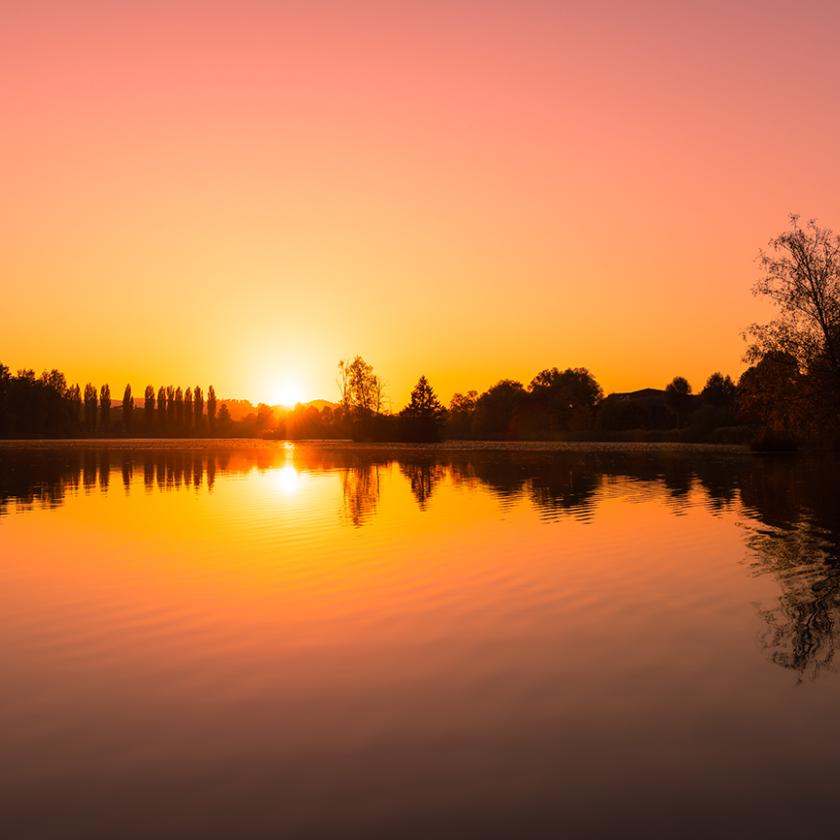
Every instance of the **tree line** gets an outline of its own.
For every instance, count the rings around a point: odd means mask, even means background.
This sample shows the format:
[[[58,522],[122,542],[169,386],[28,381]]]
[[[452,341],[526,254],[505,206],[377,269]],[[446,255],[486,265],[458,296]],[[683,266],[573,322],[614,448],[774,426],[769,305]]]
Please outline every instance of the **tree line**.
[[[406,441],[435,441],[448,437],[498,440],[549,439],[750,441],[762,449],[792,449],[799,445],[836,446],[840,443],[840,237],[811,221],[803,226],[794,214],[789,229],[774,238],[760,255],[762,274],[753,291],[775,303],[778,316],[767,324],[754,324],[746,330],[748,368],[736,381],[720,372],[712,373],[697,395],[684,377],[676,376],[662,388],[606,396],[593,374],[586,367],[547,368],[537,373],[528,384],[504,378],[480,394],[476,389],[456,394],[445,407],[424,375],[419,378],[406,405],[396,413],[387,410],[384,382],[361,356],[338,362],[339,404],[322,408],[301,405],[279,417],[273,408],[260,404],[256,413],[234,424],[225,404],[219,410],[212,385],[205,398],[201,387],[146,386],[141,406],[137,405],[127,385],[120,406],[113,409],[109,385],[69,385],[60,370],[45,371],[37,378],[33,370],[20,370],[14,375],[0,363],[0,436],[154,435],[158,436],[203,435]]]
[[[750,365],[735,383],[731,377],[715,371],[696,395],[685,377],[677,376],[661,390],[653,389],[604,397],[600,385],[586,368],[545,369],[527,384],[504,378],[480,395],[476,390],[456,394],[447,409],[441,404],[425,376],[419,379],[408,404],[396,416],[383,412],[383,384],[370,365],[360,357],[339,363],[340,410],[327,416],[292,417],[285,430],[289,436],[336,432],[359,439],[430,440],[449,438],[523,439],[690,440],[751,443],[755,448],[789,450],[802,445],[829,449],[840,447],[840,236],[813,220],[801,225],[798,215],[791,215],[789,228],[772,239],[759,255],[762,272],[752,291],[775,304],[777,316],[768,323],[751,325],[743,334],[748,343],[745,360]]]
[[[360,441],[435,441],[446,439],[509,440],[566,440],[627,439],[627,432],[671,433],[671,437],[651,437],[647,439],[703,439],[718,431],[721,439],[742,440],[752,430],[739,426],[738,387],[730,377],[717,372],[711,374],[699,394],[695,395],[685,378],[677,376],[661,390],[648,389],[636,394],[606,396],[594,375],[587,368],[547,368],[537,373],[527,385],[512,379],[502,379],[482,393],[475,390],[455,394],[447,407],[443,404],[426,376],[420,376],[406,405],[395,413],[384,408],[384,386],[372,366],[359,356],[339,363],[340,403],[334,407],[317,408],[300,406],[282,418],[269,436],[295,438],[349,438]]]
[[[147,386],[141,404],[134,398],[130,384],[125,387],[120,405],[114,407],[109,384],[98,387],[88,382],[82,390],[79,384],[69,385],[64,374],[56,369],[45,371],[38,377],[32,369],[22,369],[13,375],[7,365],[0,363],[0,437],[77,437],[97,435],[182,436],[226,434],[232,425],[227,405],[218,406],[215,391],[212,385],[207,389],[206,399],[201,387]]]

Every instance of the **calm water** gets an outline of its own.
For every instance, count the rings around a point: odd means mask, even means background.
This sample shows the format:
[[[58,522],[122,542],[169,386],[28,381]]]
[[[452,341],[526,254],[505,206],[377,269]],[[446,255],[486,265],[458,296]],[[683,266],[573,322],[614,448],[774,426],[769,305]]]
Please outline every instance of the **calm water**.
[[[278,444],[224,448],[0,447],[0,835],[11,838],[186,837],[437,837],[804,836],[837,831],[837,782],[840,769],[840,684],[834,660],[840,614],[840,481],[836,463],[669,451],[439,452],[336,449]]]

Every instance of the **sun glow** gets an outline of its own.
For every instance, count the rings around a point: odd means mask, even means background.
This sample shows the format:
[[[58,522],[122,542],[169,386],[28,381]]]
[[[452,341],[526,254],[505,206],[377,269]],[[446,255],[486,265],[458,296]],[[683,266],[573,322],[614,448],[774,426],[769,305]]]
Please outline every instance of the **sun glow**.
[[[290,408],[301,402],[301,393],[300,388],[295,381],[287,379],[273,384],[269,391],[269,402],[273,405],[278,405]]]

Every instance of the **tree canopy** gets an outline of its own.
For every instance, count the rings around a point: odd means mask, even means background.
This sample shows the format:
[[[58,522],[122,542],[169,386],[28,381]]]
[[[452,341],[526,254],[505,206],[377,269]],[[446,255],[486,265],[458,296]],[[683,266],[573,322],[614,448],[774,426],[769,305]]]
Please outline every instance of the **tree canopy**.
[[[434,390],[425,375],[421,375],[411,394],[410,401],[400,412],[402,416],[417,417],[441,418],[446,415],[446,410],[439,400]]]
[[[767,324],[752,324],[747,331],[750,343],[746,356],[748,361],[759,362],[768,352],[783,353],[795,360],[801,370],[830,378],[834,400],[840,398],[840,236],[811,220],[802,226],[797,215],[790,215],[790,229],[769,240],[768,250],[759,253],[763,274],[753,288],[754,294],[766,297],[777,306],[778,316]]]

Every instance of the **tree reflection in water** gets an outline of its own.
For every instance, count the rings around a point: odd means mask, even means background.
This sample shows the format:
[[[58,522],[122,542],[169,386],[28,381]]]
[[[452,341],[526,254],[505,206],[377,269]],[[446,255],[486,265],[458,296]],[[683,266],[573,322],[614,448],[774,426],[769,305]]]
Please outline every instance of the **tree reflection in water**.
[[[812,679],[834,664],[840,625],[840,477],[831,459],[765,458],[741,455],[682,453],[675,449],[573,450],[551,453],[518,450],[418,452],[299,446],[293,449],[253,447],[249,449],[92,447],[81,445],[51,447],[0,446],[0,518],[13,506],[17,510],[58,508],[71,493],[109,492],[111,479],[127,494],[136,486],[147,492],[212,492],[217,474],[281,467],[292,457],[297,471],[337,473],[341,478],[344,518],[354,527],[362,527],[375,517],[382,488],[382,469],[396,463],[421,512],[425,512],[439,487],[447,481],[457,487],[482,487],[506,507],[522,500],[532,505],[543,521],[550,524],[567,515],[592,523],[603,500],[620,488],[621,493],[660,499],[677,515],[701,503],[714,515],[736,509],[746,525],[747,546],[755,574],[772,574],[781,590],[777,602],[759,610],[765,626],[759,638],[771,662],[795,672],[799,679]]]

